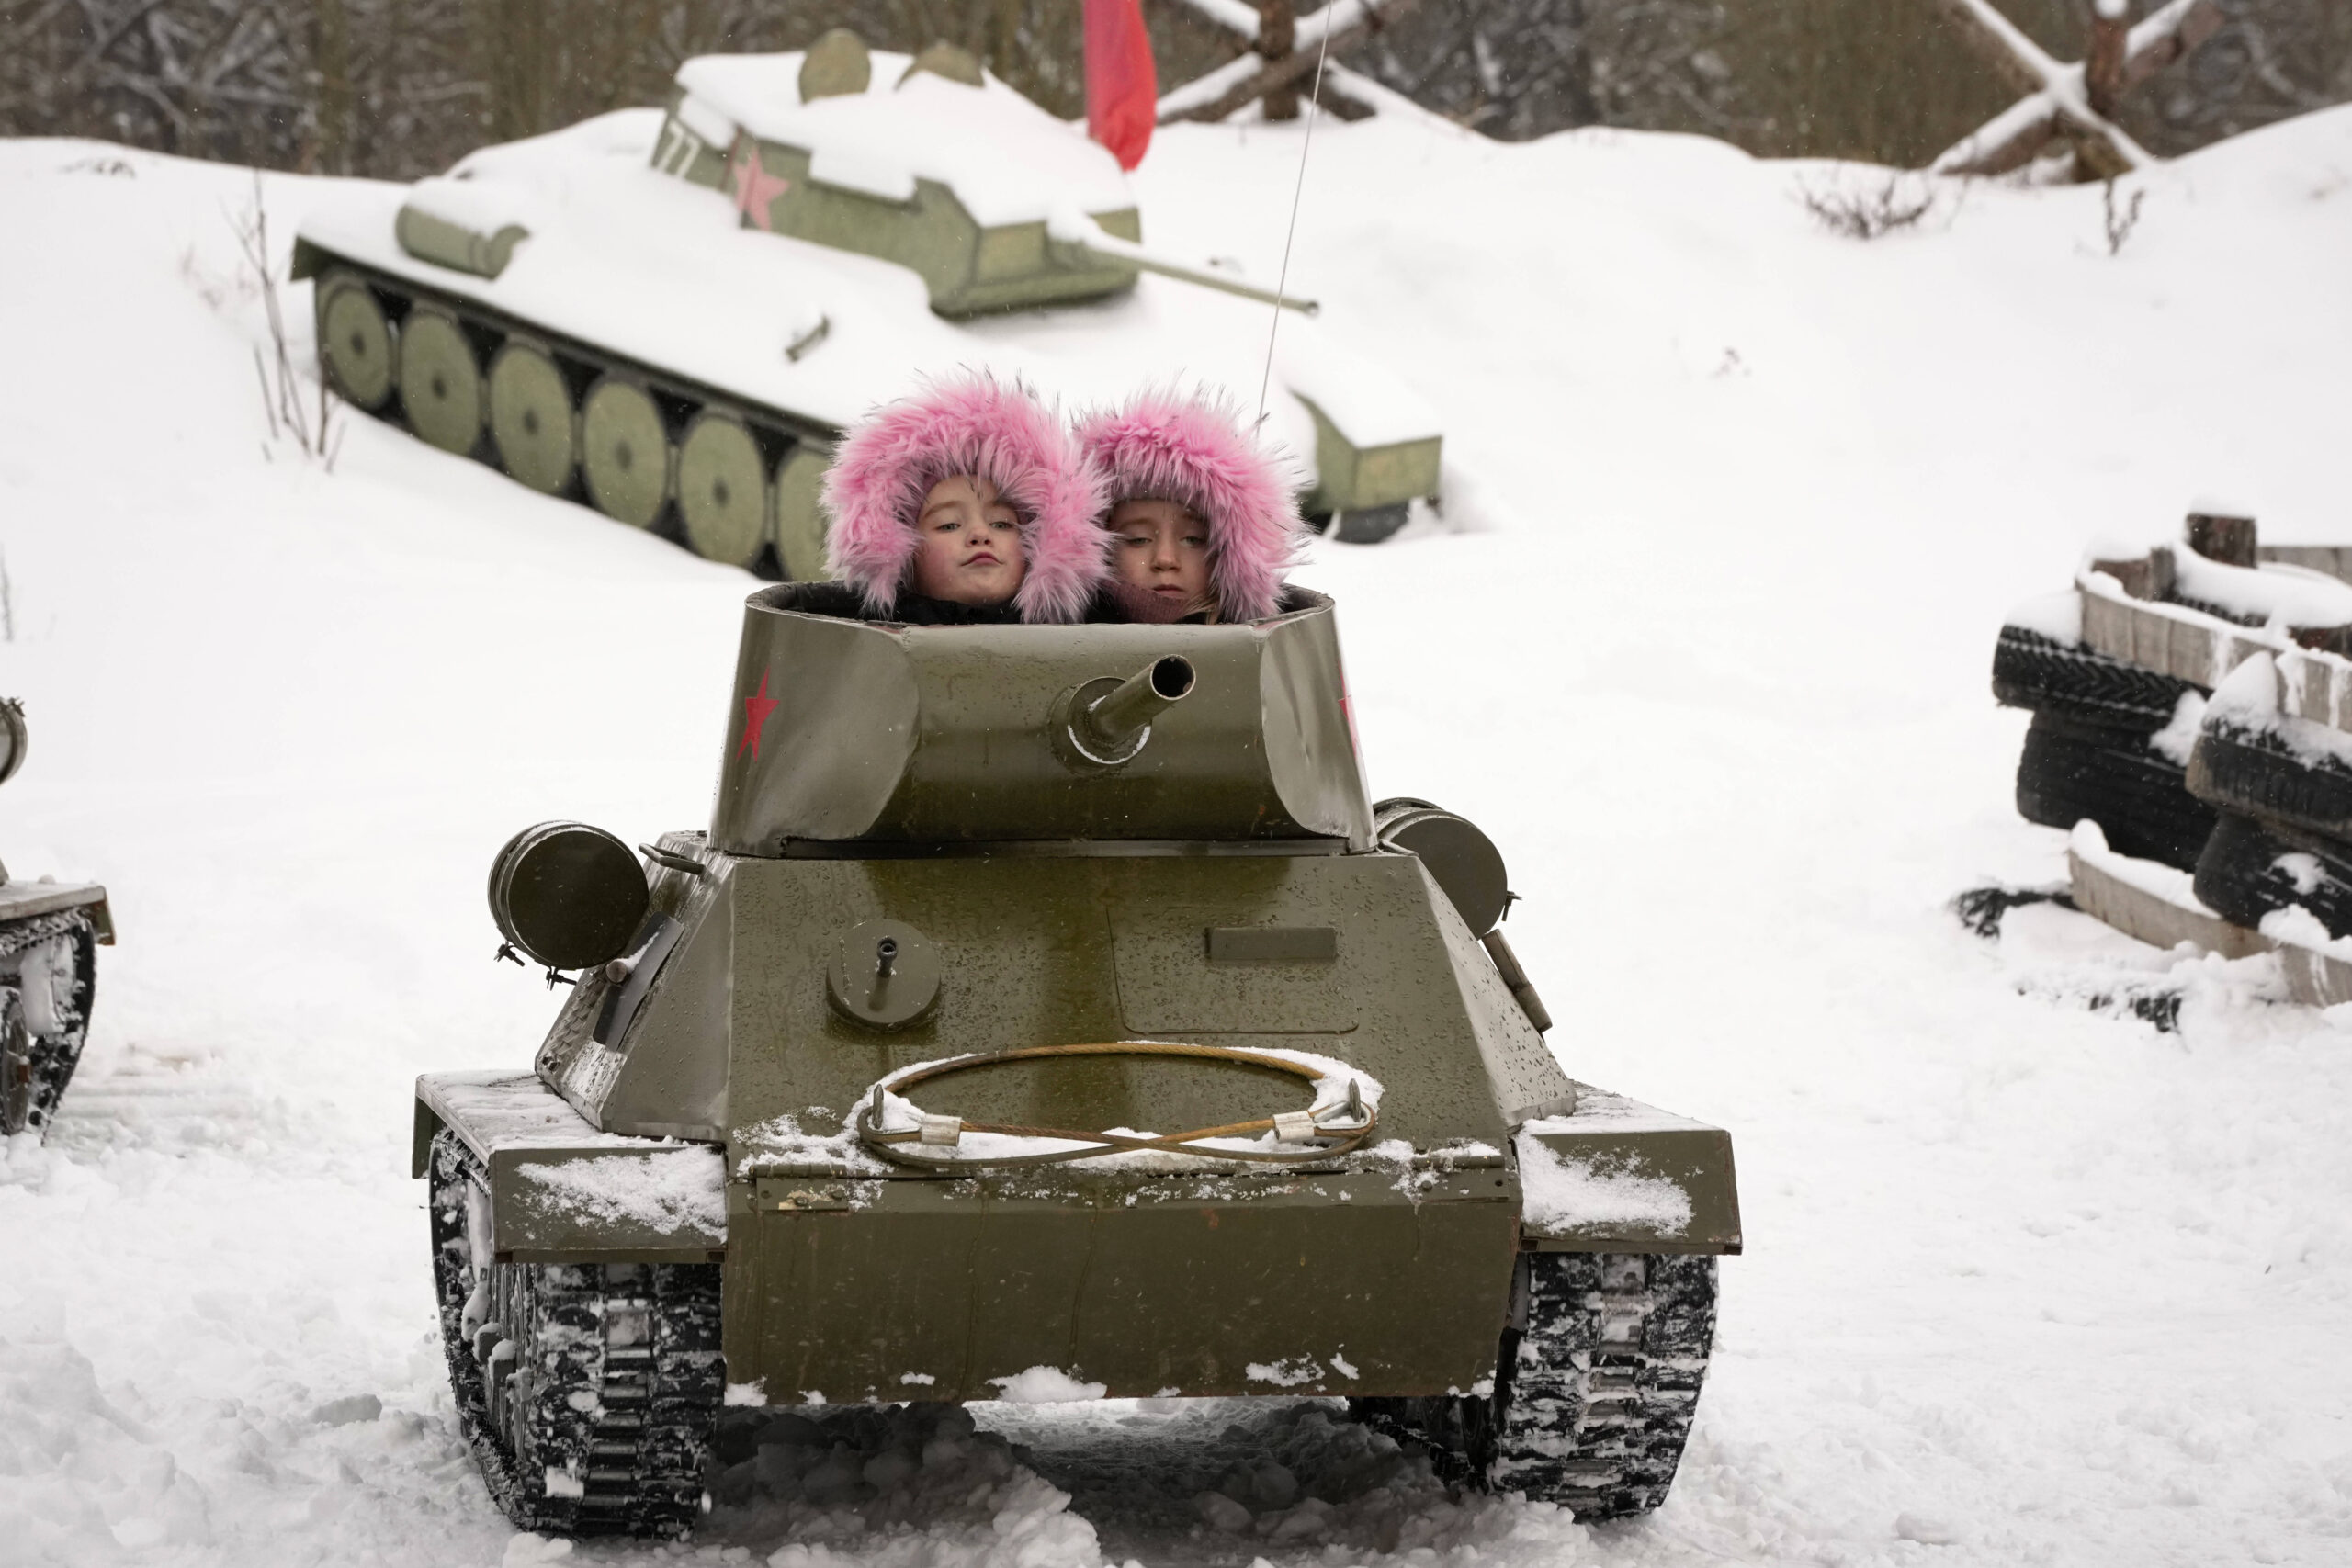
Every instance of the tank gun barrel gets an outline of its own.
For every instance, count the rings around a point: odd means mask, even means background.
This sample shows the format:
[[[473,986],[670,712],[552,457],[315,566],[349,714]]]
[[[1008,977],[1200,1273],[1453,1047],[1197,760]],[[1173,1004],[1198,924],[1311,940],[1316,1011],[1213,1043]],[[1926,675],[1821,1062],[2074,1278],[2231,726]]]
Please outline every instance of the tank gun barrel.
[[[1152,720],[1192,692],[1197,676],[1192,661],[1180,655],[1164,656],[1091,702],[1081,694],[1069,718],[1069,737],[1083,755],[1097,761],[1125,760],[1138,749]]]
[[[1216,269],[1166,255],[1103,231],[1092,219],[1078,214],[1061,214],[1048,223],[1048,235],[1057,247],[1080,258],[1129,266],[1313,316],[1319,312],[1319,302],[1257,287]]]

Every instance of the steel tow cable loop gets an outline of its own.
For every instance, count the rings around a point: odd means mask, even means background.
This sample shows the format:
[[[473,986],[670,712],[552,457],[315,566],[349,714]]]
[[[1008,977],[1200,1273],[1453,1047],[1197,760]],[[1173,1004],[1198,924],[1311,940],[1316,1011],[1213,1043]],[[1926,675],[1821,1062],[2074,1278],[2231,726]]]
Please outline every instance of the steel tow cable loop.
[[[1055,1139],[1089,1144],[1091,1147],[991,1158],[957,1156],[922,1156],[909,1155],[893,1146],[918,1139],[919,1129],[888,1131],[879,1124],[880,1097],[958,1072],[1018,1061],[1063,1056],[1110,1055],[1166,1056],[1230,1061],[1273,1070],[1319,1086],[1331,1075],[1299,1063],[1239,1048],[1148,1042],[1024,1047],[1007,1052],[972,1055],[922,1066],[878,1083],[855,1122],[859,1141],[877,1156],[899,1165],[932,1169],[1021,1167],[1069,1162],[1118,1153],[1163,1151],[1242,1163],[1295,1165],[1326,1161],[1357,1148],[1376,1126],[1377,1111],[1367,1106],[1362,1124],[1322,1129],[1339,1140],[1330,1145],[1293,1154],[1270,1151],[1196,1148],[1185,1146],[1202,1139],[1271,1130],[1276,1123],[1270,1118],[1152,1136],[989,1123],[961,1123],[958,1131]]]

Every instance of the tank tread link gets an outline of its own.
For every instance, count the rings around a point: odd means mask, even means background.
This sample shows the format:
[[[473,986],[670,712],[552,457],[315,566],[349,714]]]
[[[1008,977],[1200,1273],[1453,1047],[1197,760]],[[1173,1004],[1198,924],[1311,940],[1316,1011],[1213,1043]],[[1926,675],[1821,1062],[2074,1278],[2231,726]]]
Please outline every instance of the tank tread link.
[[[707,558],[776,578],[812,580],[823,575],[823,531],[816,497],[837,428],[713,388],[469,299],[420,286],[303,240],[298,242],[293,277],[314,279],[315,328],[325,374],[345,401],[447,452],[475,458],[542,493],[573,501],[677,542]]]
[[[106,935],[87,905],[22,918],[0,919],[0,1135],[44,1131],[75,1070],[84,1046],[95,992],[96,946]],[[61,947],[71,966],[67,983],[61,988],[48,969]],[[48,1001],[36,1004],[28,994],[31,983],[39,983],[48,993]],[[28,976],[28,964],[40,971]]]
[[[564,1535],[682,1536],[699,1516],[704,1488],[703,1454],[723,1395],[718,1269],[715,1265],[515,1263],[495,1261],[481,1235],[488,1177],[480,1160],[453,1132],[438,1134],[431,1150],[431,1217],[443,1340],[462,1431],[497,1506],[520,1528]]]
[[[1441,1474],[1453,1482],[1556,1502],[1583,1522],[1640,1515],[1661,1506],[1674,1478],[1693,1420],[1714,1329],[1717,1264],[1713,1256],[1566,1253],[1523,1253],[1514,1291],[1514,1327],[1506,1331],[1495,1387],[1485,1396],[1351,1400],[1351,1411],[1367,1423],[1428,1448]]]

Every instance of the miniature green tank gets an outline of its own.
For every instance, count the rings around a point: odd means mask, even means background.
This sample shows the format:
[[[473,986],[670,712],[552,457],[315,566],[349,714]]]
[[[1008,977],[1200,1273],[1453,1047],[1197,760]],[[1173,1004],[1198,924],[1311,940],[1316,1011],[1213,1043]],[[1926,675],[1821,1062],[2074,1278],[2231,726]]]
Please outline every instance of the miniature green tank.
[[[0,865],[0,1136],[45,1132],[80,1059],[95,995],[95,947],[113,942],[114,933],[105,889],[97,885],[15,879]],[[26,758],[28,739],[20,702],[0,698],[0,784],[16,774]]]
[[[993,1399],[1016,1379],[1108,1395],[1346,1395],[1363,1416],[1429,1442],[1453,1473],[1605,1517],[1655,1507],[1674,1476],[1712,1344],[1716,1258],[1741,1246],[1728,1134],[1568,1080],[1541,1036],[1550,1021],[1497,926],[1510,897],[1500,855],[1474,826],[1421,800],[1369,801],[1351,732],[1331,604],[1310,593],[1275,620],[1219,626],[908,627],[828,618],[786,584],[749,598],[711,823],[639,849],[575,822],[526,829],[496,857],[489,894],[503,954],[574,981],[529,1074],[460,1071],[418,1080],[413,1170],[430,1179],[435,1272],[457,1405],[492,1495],[524,1529],[676,1534],[693,1525],[714,1472],[714,1426],[793,1406]]]
[[[1266,290],[1146,246],[1135,199],[1111,154],[942,44],[910,61],[834,32],[805,54],[703,56],[683,63],[667,110],[622,110],[549,135],[482,150],[417,186],[348,192],[305,218],[297,234],[293,276],[311,280],[321,373],[344,399],[444,450],[492,464],[521,483],[671,536],[707,557],[798,581],[823,575],[818,486],[838,432],[925,374],[987,366],[1076,403],[1117,400],[1144,382],[1201,377],[1252,396],[1270,385],[1270,432],[1317,468],[1303,505],[1340,536],[1368,542],[1401,525],[1412,501],[1438,494],[1442,443],[1435,415],[1410,388],[1305,321],[1285,325],[1269,373]],[[1181,310],[1122,300],[1146,270],[1204,286]],[[1079,331],[1046,309],[1091,303]]]

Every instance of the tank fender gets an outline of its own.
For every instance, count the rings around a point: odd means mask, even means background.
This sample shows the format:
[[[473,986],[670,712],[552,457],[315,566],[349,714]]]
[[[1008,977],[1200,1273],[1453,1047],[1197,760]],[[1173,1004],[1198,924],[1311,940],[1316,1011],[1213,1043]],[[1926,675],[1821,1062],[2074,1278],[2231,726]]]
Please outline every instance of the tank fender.
[[[78,907],[86,909],[95,926],[96,940],[101,944],[113,945],[115,935],[105,887],[95,884],[57,883],[46,880],[0,880],[0,920],[24,919]]]
[[[1743,1247],[1731,1137],[1727,1131],[1647,1106],[1613,1093],[1577,1084],[1573,1111],[1526,1121],[1514,1134],[1522,1189],[1521,1246],[1528,1250],[1654,1254],[1738,1254]]]
[[[413,1176],[423,1177],[433,1135],[445,1127],[455,1133],[481,1161],[489,1175],[492,1246],[500,1262],[557,1263],[623,1262],[705,1263],[723,1258],[727,1236],[723,1154],[717,1145],[599,1132],[533,1074],[494,1070],[424,1075],[416,1083]]]

